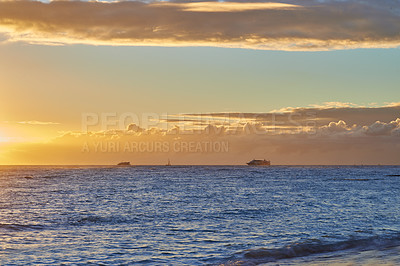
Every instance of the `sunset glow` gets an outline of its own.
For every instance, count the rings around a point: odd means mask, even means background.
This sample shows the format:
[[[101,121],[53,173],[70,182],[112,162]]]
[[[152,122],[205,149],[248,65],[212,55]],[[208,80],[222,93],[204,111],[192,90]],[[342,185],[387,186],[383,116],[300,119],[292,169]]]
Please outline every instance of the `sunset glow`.
[[[138,164],[164,164],[167,157],[181,164],[242,164],[252,157],[268,157],[278,164],[399,164],[399,83],[400,9],[389,1],[339,1],[231,2],[145,1],[23,1],[0,1],[0,75],[1,81],[0,142],[4,143],[2,164],[109,164],[128,159]],[[228,144],[228,149],[223,152],[205,151],[205,147]]]
[[[7,138],[3,136],[1,132],[0,133],[0,142],[6,142],[9,140]]]
[[[335,265],[400,265],[400,0],[56,0],[0,0],[0,240],[0,265]]]

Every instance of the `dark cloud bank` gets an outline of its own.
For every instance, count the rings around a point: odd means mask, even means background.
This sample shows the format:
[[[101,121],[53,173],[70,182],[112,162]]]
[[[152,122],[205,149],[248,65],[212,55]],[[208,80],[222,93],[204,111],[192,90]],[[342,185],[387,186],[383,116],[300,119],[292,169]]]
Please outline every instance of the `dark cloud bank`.
[[[372,1],[351,0],[347,1],[316,1],[308,0],[269,4],[262,1],[243,1],[219,3],[213,2],[201,2],[192,3],[184,1],[166,2],[149,1],[145,2],[133,1],[125,1],[108,3],[75,1],[55,1],[48,3],[24,1],[0,1],[0,28],[9,41],[24,41],[32,43],[58,44],[75,43],[117,45],[195,46],[237,47],[255,49],[290,50],[319,50],[382,47],[398,47],[400,43],[400,3],[392,0]]]

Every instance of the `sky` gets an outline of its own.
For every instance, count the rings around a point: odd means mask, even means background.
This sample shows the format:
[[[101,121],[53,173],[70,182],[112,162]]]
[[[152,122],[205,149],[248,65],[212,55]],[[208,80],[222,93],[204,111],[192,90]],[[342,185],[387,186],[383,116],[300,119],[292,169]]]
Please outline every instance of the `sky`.
[[[400,3],[396,1],[314,1],[310,0],[269,2],[259,1],[216,2],[162,1],[92,1],[23,1],[0,1],[0,164],[113,164],[123,160],[138,164],[164,164],[169,157],[176,164],[242,164],[254,158],[268,158],[275,164],[400,164],[400,152]],[[155,149],[158,144],[164,149]]]

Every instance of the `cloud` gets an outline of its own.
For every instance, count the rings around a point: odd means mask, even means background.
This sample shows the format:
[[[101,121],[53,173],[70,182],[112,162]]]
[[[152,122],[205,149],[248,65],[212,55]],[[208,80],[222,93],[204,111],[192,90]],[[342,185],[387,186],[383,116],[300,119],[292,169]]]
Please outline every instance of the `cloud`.
[[[127,130],[129,132],[142,132],[144,129],[140,127],[134,123],[132,123],[128,125]]]
[[[280,10],[287,9],[291,9],[301,7],[296,5],[282,3],[260,2],[252,2],[248,3],[244,2],[200,2],[178,3],[168,2],[163,2],[161,3],[157,3],[152,5],[162,7],[166,6],[170,6],[178,8],[184,11],[201,12],[240,12],[254,10],[260,10],[275,9]]]
[[[9,124],[14,124],[31,125],[60,125],[60,123],[56,122],[39,121],[35,120],[32,120],[28,121],[20,121],[16,122],[10,121],[0,121],[0,123]]]
[[[378,122],[368,125],[350,126],[344,121],[331,122],[318,128],[314,131],[292,131],[270,132],[257,123],[246,123],[244,127],[235,134],[230,133],[222,126],[209,125],[198,131],[181,130],[177,126],[169,130],[153,129],[145,129],[137,131],[127,130],[112,130],[104,132],[68,132],[47,143],[33,143],[4,146],[0,154],[11,162],[17,162],[27,164],[112,164],[127,160],[135,164],[165,164],[169,157],[174,164],[242,164],[254,158],[268,158],[275,164],[400,164],[400,150],[400,118],[387,123]],[[210,149],[211,145],[224,145],[228,148],[222,151]]]
[[[346,132],[350,130],[350,129],[346,123],[342,120],[341,120],[337,122],[331,122],[326,126],[322,126],[320,129],[320,130],[329,132],[330,133],[342,132]]]
[[[390,135],[399,136],[400,128],[400,118],[397,118],[397,119],[388,123],[380,122],[382,121],[377,121],[371,125],[369,126],[364,126],[363,129],[365,133],[365,134],[373,136],[386,135]]]
[[[269,126],[287,128],[308,127],[306,126],[319,127],[327,125],[331,122],[342,120],[351,125],[370,125],[377,121],[389,122],[397,119],[400,115],[400,103],[392,103],[385,106],[370,107],[366,106],[360,106],[350,103],[340,103],[336,102],[319,105],[315,105],[308,107],[290,107],[263,113],[243,113],[237,112],[215,113],[193,114],[183,114],[181,121],[186,121],[189,125],[194,120],[212,123],[216,122],[221,123],[226,122],[231,124],[233,123],[242,124],[248,122],[262,123],[267,127]]]
[[[16,123],[20,124],[35,125],[59,125],[60,123],[53,122],[49,122],[39,121],[34,120],[32,121],[21,121]]]
[[[279,50],[318,50],[390,47],[400,47],[400,9],[397,1],[386,0],[378,1],[363,1],[359,0],[339,1],[330,0],[322,1],[313,0],[276,2],[253,1],[249,3],[245,1],[206,2],[174,1],[165,2],[153,1],[144,2],[134,1],[111,2],[55,1],[48,3],[23,0],[21,1],[0,1],[0,31],[7,36],[7,41],[20,41],[44,44],[73,44],[78,43],[98,45],[186,46],[208,46]]]
[[[283,113],[219,113],[174,115],[176,119],[166,122],[160,127],[148,126],[132,123],[121,129],[87,132],[66,132],[46,143],[1,143],[0,155],[3,159],[2,163],[41,164],[112,164],[121,161],[130,161],[135,164],[165,164],[169,157],[174,164],[243,164],[253,158],[269,158],[275,164],[400,164],[400,104],[391,104],[379,107],[345,107],[355,105],[337,103],[334,108],[329,104],[317,107],[297,108],[288,109]],[[229,149],[222,152],[209,149],[213,145],[226,145]],[[176,143],[179,149],[174,150]],[[196,147],[203,147],[199,151]]]

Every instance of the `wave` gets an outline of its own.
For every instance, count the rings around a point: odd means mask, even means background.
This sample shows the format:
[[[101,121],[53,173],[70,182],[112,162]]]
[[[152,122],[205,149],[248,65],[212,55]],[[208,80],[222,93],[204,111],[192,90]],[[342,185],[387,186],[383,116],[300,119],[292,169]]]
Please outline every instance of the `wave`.
[[[71,219],[69,223],[73,225],[80,225],[101,224],[111,224],[111,225],[127,223],[134,223],[138,221],[135,219],[128,219],[121,216],[106,216],[90,215],[86,215],[88,216],[79,217],[72,220]]]
[[[239,253],[240,258],[235,259],[218,265],[256,265],[264,263],[275,262],[284,259],[288,259],[332,252],[351,250],[353,249],[358,251],[377,250],[400,246],[400,233],[393,236],[374,236],[369,238],[353,239],[329,243],[318,240],[308,240],[300,243],[296,243],[279,248],[273,249],[264,248],[256,249],[250,249]]]
[[[36,230],[40,230],[44,228],[45,227],[41,225],[27,224],[0,224],[0,230],[2,229],[10,231],[19,231]]]
[[[48,175],[40,176],[40,178],[48,179],[52,179],[59,178],[67,177],[67,175],[65,174],[56,174],[52,175]]]
[[[234,169],[230,168],[217,168],[216,171],[219,172],[231,171]]]
[[[52,175],[36,176],[30,175],[22,176],[22,178],[29,179],[35,179],[40,178],[49,179],[53,179],[58,178],[65,177],[68,175],[62,174],[54,174],[56,175]]]
[[[384,180],[381,178],[335,178],[331,180],[338,181],[369,181]]]

